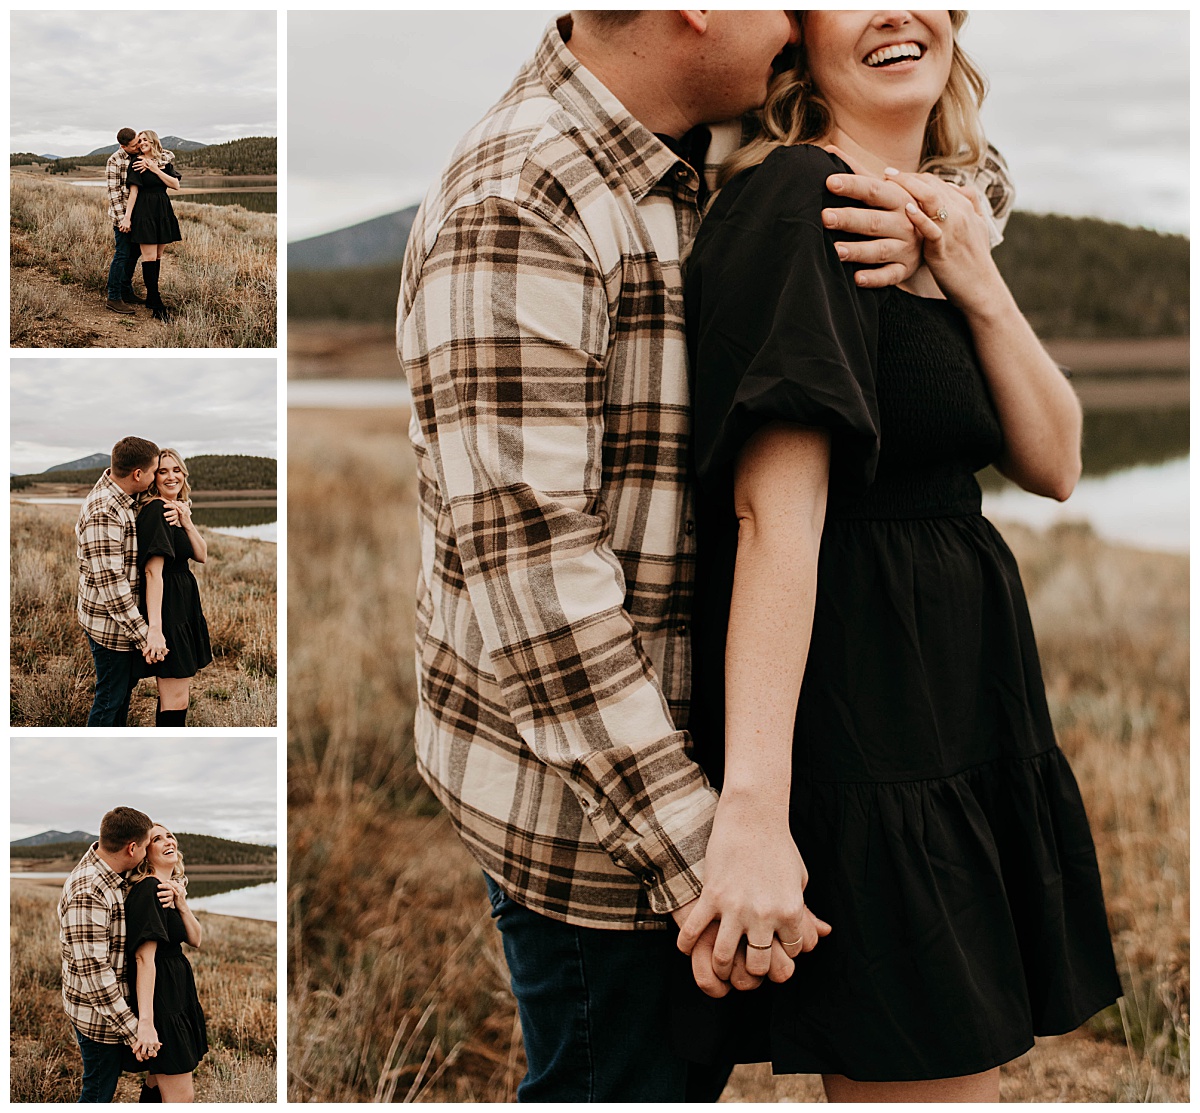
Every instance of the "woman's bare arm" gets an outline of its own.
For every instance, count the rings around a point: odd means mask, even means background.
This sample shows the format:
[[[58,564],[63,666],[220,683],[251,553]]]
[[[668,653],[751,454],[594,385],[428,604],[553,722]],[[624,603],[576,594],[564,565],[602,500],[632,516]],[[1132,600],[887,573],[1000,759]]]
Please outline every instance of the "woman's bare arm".
[[[163,571],[166,559],[160,555],[154,555],[147,560],[144,572],[146,579],[146,596],[147,622],[151,630],[162,633]]]
[[[157,944],[155,940],[147,940],[139,945],[135,955],[136,969],[136,993],[138,1008],[138,1021],[137,1040],[145,1044],[157,1044],[158,1039],[154,1024],[155,959]]]
[[[707,850],[703,892],[679,940],[684,949],[714,918],[721,921],[713,953],[713,972],[728,979],[742,934],[752,943],[804,941],[793,951],[810,950],[830,928],[807,911],[802,898],[808,874],[790,833],[789,810],[794,723],[812,630],[818,557],[827,495],[830,450],[828,433],[777,422],[758,432],[741,452],[735,476],[735,505],[740,526],[726,652],[726,774]],[[751,948],[745,964],[751,975],[767,975],[770,954]]]

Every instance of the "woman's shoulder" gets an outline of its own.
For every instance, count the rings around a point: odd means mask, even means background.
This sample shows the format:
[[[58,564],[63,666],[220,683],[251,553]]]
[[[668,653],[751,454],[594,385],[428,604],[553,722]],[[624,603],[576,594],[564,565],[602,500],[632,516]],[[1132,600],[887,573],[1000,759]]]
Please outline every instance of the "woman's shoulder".
[[[721,219],[736,211],[740,218],[750,217],[759,223],[772,223],[781,219],[806,219],[819,221],[819,214],[831,197],[824,183],[831,174],[852,171],[840,158],[815,145],[799,144],[778,147],[771,151],[762,162],[739,173],[725,186],[714,205],[710,217]]]
[[[140,522],[144,519],[148,522],[163,518],[165,511],[165,503],[163,499],[156,497],[147,500],[139,507],[138,514],[138,521]]]

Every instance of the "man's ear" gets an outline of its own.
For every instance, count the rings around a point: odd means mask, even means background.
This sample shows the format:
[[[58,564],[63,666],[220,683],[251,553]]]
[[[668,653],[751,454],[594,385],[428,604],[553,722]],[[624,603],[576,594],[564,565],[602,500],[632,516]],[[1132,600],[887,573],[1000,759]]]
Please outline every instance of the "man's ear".
[[[709,10],[680,10],[679,15],[692,30],[701,35],[705,33],[707,29]]]

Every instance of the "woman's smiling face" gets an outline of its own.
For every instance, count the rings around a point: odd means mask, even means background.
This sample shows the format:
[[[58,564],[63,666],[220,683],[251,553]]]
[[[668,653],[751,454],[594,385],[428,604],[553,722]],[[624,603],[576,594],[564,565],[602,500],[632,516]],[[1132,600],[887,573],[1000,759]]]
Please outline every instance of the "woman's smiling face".
[[[155,473],[155,483],[159,494],[166,498],[173,499],[177,498],[183,486],[185,475],[182,465],[178,459],[165,453],[160,456],[159,465]]]
[[[154,825],[151,830],[147,853],[147,859],[152,869],[174,866],[178,856],[176,839],[173,834],[162,825]]]
[[[950,11],[846,11],[810,10],[805,14],[802,39],[813,81],[832,111],[834,120],[908,112],[928,114],[946,87],[953,57],[954,39]]]

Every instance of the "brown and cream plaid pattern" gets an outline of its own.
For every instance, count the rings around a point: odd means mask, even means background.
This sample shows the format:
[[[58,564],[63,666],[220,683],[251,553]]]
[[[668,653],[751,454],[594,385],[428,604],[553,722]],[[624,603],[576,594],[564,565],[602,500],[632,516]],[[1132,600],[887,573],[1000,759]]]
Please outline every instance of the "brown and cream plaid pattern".
[[[419,699],[415,728],[418,764],[478,861],[517,902],[558,920],[605,928],[661,928],[663,914],[697,896],[716,795],[688,754],[689,738],[679,730],[689,686],[689,631],[694,551],[687,469],[689,406],[679,256],[698,226],[697,175],[633,118],[595,77],[578,65],[553,24],[507,94],[461,142],[441,180],[426,198],[410,236],[402,282],[397,341],[415,401],[410,435],[418,457],[421,561],[417,611]]]
[[[66,880],[58,907],[62,961],[62,994],[65,1010],[72,1024],[88,1039],[104,1044],[132,1043],[138,1023],[123,994],[126,932],[123,901],[126,887],[125,878],[106,864],[97,853],[97,844],[92,845]]]
[[[108,159],[106,165],[106,183],[109,200],[108,215],[114,225],[124,218],[129,194],[129,188],[126,181],[131,160],[131,156],[119,144],[117,149]]]
[[[85,501],[75,528],[79,569],[77,617],[84,629],[95,642],[109,649],[121,651],[144,648],[147,644],[148,626],[137,605],[138,568],[134,499],[114,483],[107,468]]]

